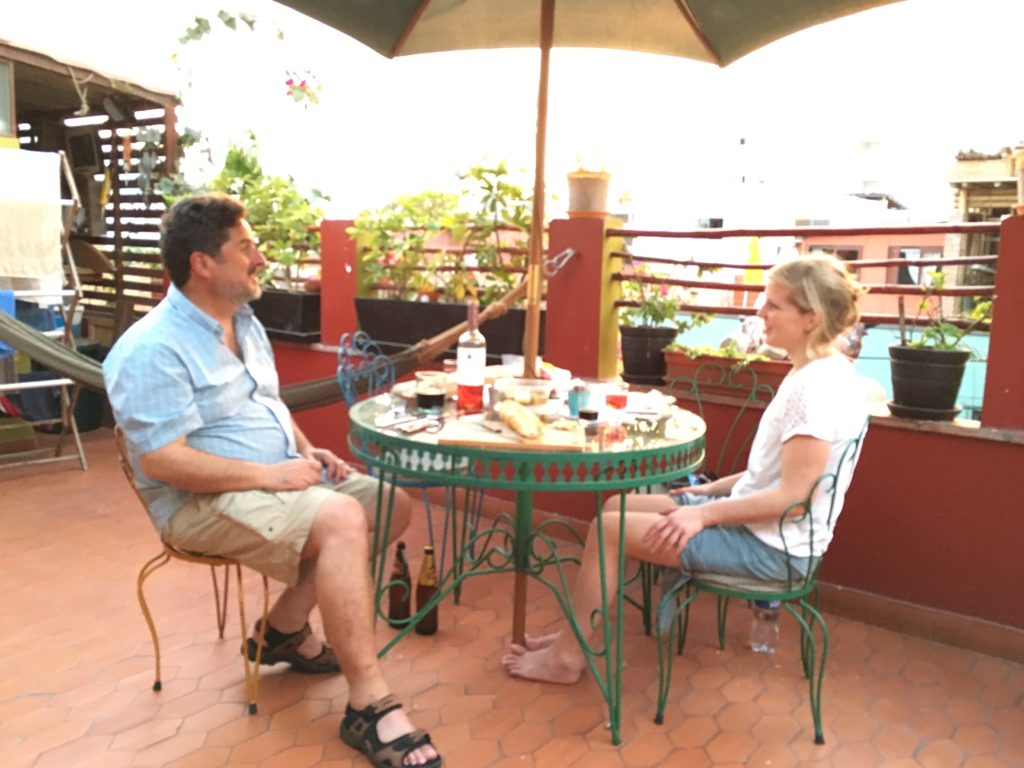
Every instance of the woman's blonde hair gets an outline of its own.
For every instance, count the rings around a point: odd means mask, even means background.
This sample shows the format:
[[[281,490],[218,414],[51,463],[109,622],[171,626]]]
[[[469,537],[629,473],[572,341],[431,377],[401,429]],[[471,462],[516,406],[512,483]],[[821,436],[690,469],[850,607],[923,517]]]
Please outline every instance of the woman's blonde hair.
[[[768,279],[787,288],[789,292],[789,299],[801,312],[815,312],[821,321],[808,338],[808,352],[811,357],[819,355],[837,338],[857,322],[859,318],[857,302],[867,289],[857,283],[841,261],[831,256],[821,255],[804,257],[776,265],[768,272]]]

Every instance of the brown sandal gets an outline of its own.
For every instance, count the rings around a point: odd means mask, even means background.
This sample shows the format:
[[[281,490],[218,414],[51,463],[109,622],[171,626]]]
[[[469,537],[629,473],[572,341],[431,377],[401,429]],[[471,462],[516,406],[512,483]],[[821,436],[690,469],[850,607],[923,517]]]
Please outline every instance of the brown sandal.
[[[271,665],[281,662],[288,662],[296,671],[306,674],[327,674],[340,672],[340,665],[334,651],[324,642],[320,653],[316,657],[308,658],[299,653],[298,649],[313,631],[307,622],[304,627],[297,632],[288,634],[279,633],[283,638],[273,644],[267,643],[264,647],[260,660],[260,664]],[[257,640],[251,636],[247,641],[245,650],[250,661],[255,661],[257,653]],[[254,627],[254,635],[260,631],[260,621]],[[273,630],[272,626],[267,629]]]
[[[386,743],[381,742],[377,732],[377,723],[391,711],[401,708],[396,696],[390,694],[361,710],[355,710],[348,704],[339,729],[339,736],[347,745],[363,753],[375,768],[409,768],[404,761],[408,754],[418,748],[431,743],[430,735],[424,730],[418,729]],[[444,759],[439,755],[433,759],[420,765],[423,768],[441,768]]]

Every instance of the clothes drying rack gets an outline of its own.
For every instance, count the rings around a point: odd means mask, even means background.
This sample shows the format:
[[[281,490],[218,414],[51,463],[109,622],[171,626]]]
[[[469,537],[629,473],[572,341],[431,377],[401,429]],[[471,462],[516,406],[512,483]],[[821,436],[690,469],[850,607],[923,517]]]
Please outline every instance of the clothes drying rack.
[[[34,427],[61,426],[53,447],[34,448],[0,455],[0,469],[36,464],[78,460],[83,471],[89,468],[74,415],[81,385],[66,376],[51,379],[0,384],[0,397],[10,393],[38,389],[58,388],[60,395],[60,413],[58,417],[27,422]],[[81,201],[70,165],[65,154],[62,150],[59,154],[61,171],[69,189],[70,199],[61,199],[63,217],[60,244],[65,286],[57,290],[33,289],[13,290],[15,299],[36,301],[41,306],[57,308],[63,321],[63,328],[44,332],[74,350],[73,321],[81,296],[81,285],[70,242],[72,224],[81,206]],[[70,436],[74,445],[75,453],[64,452],[66,440]],[[4,150],[9,151],[30,151],[26,150]]]

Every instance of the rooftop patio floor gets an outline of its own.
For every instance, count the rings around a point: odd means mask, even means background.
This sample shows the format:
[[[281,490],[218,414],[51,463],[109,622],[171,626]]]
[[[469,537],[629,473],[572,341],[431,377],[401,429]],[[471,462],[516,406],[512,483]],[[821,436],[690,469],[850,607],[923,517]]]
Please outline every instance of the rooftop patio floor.
[[[653,640],[643,636],[636,613],[627,613],[622,746],[612,747],[599,694],[589,677],[571,687],[510,680],[499,666],[511,629],[511,576],[488,576],[468,581],[460,605],[441,604],[441,630],[434,637],[409,636],[383,660],[384,671],[419,726],[429,728],[449,768],[473,767],[762,766],[1024,766],[1024,666],[831,616],[832,647],[824,685],[825,746],[814,745],[805,682],[800,673],[796,623],[783,614],[781,646],[775,657],[754,654],[744,647],[748,612],[731,610],[727,648],[719,651],[714,636],[714,604],[707,596],[696,601],[686,653],[677,659],[671,699],[662,727],[652,723],[657,691],[657,656]],[[337,738],[337,726],[348,695],[344,676],[309,678],[278,667],[263,669],[258,716],[246,715],[237,618],[232,610],[225,639],[218,641],[206,569],[175,562],[153,575],[146,586],[165,654],[162,692],[152,692],[153,658],[149,635],[135,599],[137,569],[159,550],[157,538],[120,472],[108,429],[87,434],[88,472],[69,464],[0,470],[0,553],[7,593],[0,607],[0,756],[4,768],[156,766],[293,768],[368,765]],[[538,585],[530,584],[529,632],[542,632],[558,620],[554,600]],[[422,516],[405,538],[415,553],[426,539]],[[382,646],[393,632],[383,623],[376,629]]]

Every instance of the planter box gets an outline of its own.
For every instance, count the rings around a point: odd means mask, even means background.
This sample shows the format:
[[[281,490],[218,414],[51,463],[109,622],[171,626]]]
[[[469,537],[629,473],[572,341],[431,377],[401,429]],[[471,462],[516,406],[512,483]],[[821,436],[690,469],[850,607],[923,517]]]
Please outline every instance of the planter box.
[[[261,298],[250,303],[254,312],[266,329],[270,338],[308,343],[320,342],[321,338],[321,298],[319,293],[291,292],[275,289],[265,289]]]
[[[680,351],[666,350],[664,354],[666,365],[666,383],[670,384],[676,377],[684,377],[691,380],[696,379],[702,396],[711,395],[745,399],[756,375],[758,386],[768,385],[775,393],[792,367],[789,361],[756,360],[745,363],[734,359],[703,354],[693,359]]]
[[[429,302],[413,302],[394,299],[355,298],[356,310],[360,327],[389,354],[402,350],[422,340],[438,334],[466,320],[467,305]],[[487,341],[488,357],[504,354],[522,355],[522,343],[525,330],[525,309],[510,309],[505,315],[485,322],[480,328]],[[539,353],[543,353],[545,312],[540,319]],[[448,350],[454,355],[455,344]]]

